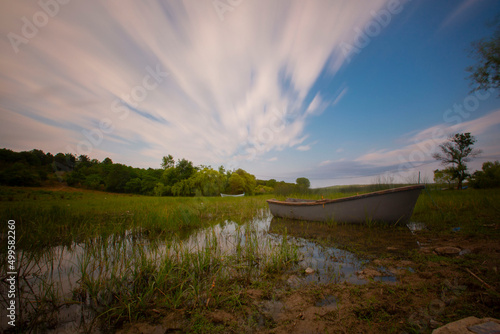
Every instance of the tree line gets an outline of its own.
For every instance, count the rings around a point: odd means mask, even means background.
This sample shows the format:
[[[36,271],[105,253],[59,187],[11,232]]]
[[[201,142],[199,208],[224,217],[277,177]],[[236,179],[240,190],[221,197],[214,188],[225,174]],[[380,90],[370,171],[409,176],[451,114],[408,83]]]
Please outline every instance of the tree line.
[[[97,190],[120,193],[129,193],[156,196],[217,196],[222,193],[233,194],[239,194],[244,193],[248,195],[270,193],[278,189],[286,187],[304,187],[302,178],[306,180],[309,188],[309,180],[299,177],[297,185],[273,179],[269,180],[257,180],[255,176],[242,169],[231,171],[227,170],[222,166],[216,169],[205,165],[196,166],[190,161],[183,159],[175,160],[171,154],[162,158],[161,168],[156,169],[150,168],[146,169],[132,167],[113,162],[110,158],[106,158],[102,161],[90,158],[86,155],[75,156],[69,153],[58,153],[54,155],[35,149],[29,151],[15,152],[9,149],[3,148],[0,152],[0,184],[10,186],[35,186],[49,185],[61,182],[69,186]]]

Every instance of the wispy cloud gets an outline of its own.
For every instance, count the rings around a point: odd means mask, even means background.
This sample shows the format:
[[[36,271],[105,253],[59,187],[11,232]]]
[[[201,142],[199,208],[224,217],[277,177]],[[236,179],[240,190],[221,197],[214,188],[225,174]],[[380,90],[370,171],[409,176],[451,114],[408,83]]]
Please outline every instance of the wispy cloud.
[[[465,15],[469,12],[471,7],[476,4],[477,4],[477,0],[465,0],[467,1],[463,1],[461,5],[459,6],[446,17],[440,26],[438,30],[444,29],[451,25],[458,23],[460,22],[458,21],[462,21],[465,19]]]
[[[82,131],[102,131],[102,144],[94,145],[91,155],[99,158],[119,151],[136,165],[149,165],[167,153],[201,162],[223,162],[230,158],[245,155],[249,146],[258,154],[293,146],[304,151],[309,145],[300,145],[306,136],[305,129],[306,119],[322,112],[325,103],[337,103],[347,90],[341,91],[335,101],[324,101],[320,92],[312,92],[313,86],[323,69],[330,68],[332,74],[346,61],[339,47],[340,42],[353,39],[353,27],[362,26],[372,18],[370,13],[382,7],[386,1],[380,0],[360,3],[351,1],[247,1],[243,2],[221,21],[211,2],[193,0],[180,2],[149,1],[145,4],[133,1],[107,2],[72,1],[59,9],[38,34],[19,46],[19,53],[15,53],[8,39],[1,39],[0,62],[3,74],[0,78],[0,107],[12,115],[19,132],[35,131],[38,138],[52,138],[30,142],[13,135],[5,136],[9,122],[1,122],[2,146],[31,148],[40,144],[47,150],[66,151],[66,147],[76,147],[87,139]],[[23,16],[29,20],[42,8],[35,3],[11,2],[2,4],[0,29],[4,36],[10,32],[22,35]],[[105,119],[113,128],[107,134],[98,127]],[[150,69],[168,73],[168,77],[155,78]],[[43,125],[39,117],[57,121],[59,125]],[[309,105],[305,103],[308,94],[316,96]],[[129,151],[123,147],[131,142],[136,151]],[[126,113],[118,107],[127,105],[130,112]],[[119,138],[128,138],[125,145]]]
[[[298,145],[297,150],[302,151],[307,151],[311,149],[311,146],[309,145],[302,145],[300,146],[299,147]]]
[[[353,159],[324,160],[312,169],[295,173],[291,177],[301,174],[306,175],[312,179],[314,186],[324,186],[336,183],[366,183],[374,182],[376,177],[383,175],[389,175],[394,178],[393,182],[407,182],[411,177],[414,182],[415,173],[422,172],[422,178],[426,177],[428,180],[432,180],[434,169],[441,168],[439,163],[431,155],[439,150],[439,145],[449,138],[451,134],[469,132],[478,139],[476,147],[483,151],[480,157],[472,162],[470,170],[480,169],[482,162],[490,160],[498,160],[500,156],[497,134],[500,128],[500,109],[476,119],[458,124],[439,124],[404,136],[396,141],[400,147],[394,148],[388,148],[366,153]]]
[[[385,149],[379,150],[365,154],[357,158],[356,161],[382,166],[385,165],[391,165],[405,163],[421,163],[433,159],[432,154],[439,150],[439,145],[449,138],[447,136],[457,133],[469,132],[476,137],[483,135],[500,124],[500,109],[477,119],[453,125],[447,124],[441,124],[424,129],[418,132],[406,139],[406,143],[401,147],[394,149]],[[486,152],[486,154],[494,153],[496,152]]]

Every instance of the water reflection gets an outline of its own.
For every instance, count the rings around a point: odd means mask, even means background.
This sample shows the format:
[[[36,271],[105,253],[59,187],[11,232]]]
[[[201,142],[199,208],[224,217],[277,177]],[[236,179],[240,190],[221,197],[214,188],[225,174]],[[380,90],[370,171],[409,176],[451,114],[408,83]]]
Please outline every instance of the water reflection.
[[[368,226],[361,224],[342,224],[293,220],[278,218],[273,218],[270,225],[269,233],[286,234],[299,246],[303,258],[299,265],[303,271],[310,267],[314,272],[302,278],[303,282],[333,283],[346,282],[357,284],[363,284],[368,281],[361,275],[356,275],[372,260],[390,253],[394,258],[405,257],[409,250],[418,248],[418,245],[410,230],[406,226],[398,227],[382,225],[374,226]],[[378,268],[381,275],[373,279],[378,281],[395,282],[395,275],[384,268]]]

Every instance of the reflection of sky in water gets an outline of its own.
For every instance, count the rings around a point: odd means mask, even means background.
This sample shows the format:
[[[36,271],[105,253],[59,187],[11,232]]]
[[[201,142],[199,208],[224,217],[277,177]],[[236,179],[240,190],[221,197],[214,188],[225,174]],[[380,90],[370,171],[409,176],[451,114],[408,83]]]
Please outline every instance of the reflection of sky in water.
[[[299,238],[294,238],[297,244],[300,245],[300,253],[303,254],[303,259],[298,265],[303,269],[312,268],[315,272],[304,277],[304,282],[331,283],[337,283],[346,281],[350,283],[359,284],[365,283],[366,281],[358,278],[355,273],[363,268],[367,261],[361,261],[352,253],[332,247],[326,247],[305,239]]]

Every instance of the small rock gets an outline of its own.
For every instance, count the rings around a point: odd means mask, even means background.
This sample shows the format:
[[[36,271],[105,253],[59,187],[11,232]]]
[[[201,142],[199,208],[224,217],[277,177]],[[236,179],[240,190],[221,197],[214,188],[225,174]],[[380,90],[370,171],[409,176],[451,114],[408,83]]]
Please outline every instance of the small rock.
[[[471,333],[470,329],[474,329],[475,326],[483,324],[483,325],[488,323],[488,326],[491,333],[495,333],[495,329],[491,330],[491,326],[498,326],[496,330],[498,331],[500,327],[500,322],[498,319],[490,318],[486,318],[480,319],[472,316],[453,322],[449,323],[443,326],[436,329],[431,333],[436,334],[461,333]],[[481,333],[478,331],[472,331],[476,333]]]
[[[461,250],[459,254],[460,256],[465,255],[470,253],[472,252],[468,249],[465,249]]]
[[[305,273],[308,274],[312,274],[316,271],[315,270],[309,267],[305,269]]]
[[[459,255],[459,254],[461,251],[461,249],[456,247],[451,247],[445,246],[447,247],[441,247],[435,248],[435,252],[443,256],[454,256]]]
[[[370,278],[382,276],[382,274],[378,271],[374,269],[368,268],[365,269],[356,273],[361,278]]]

